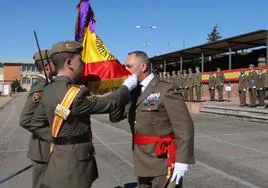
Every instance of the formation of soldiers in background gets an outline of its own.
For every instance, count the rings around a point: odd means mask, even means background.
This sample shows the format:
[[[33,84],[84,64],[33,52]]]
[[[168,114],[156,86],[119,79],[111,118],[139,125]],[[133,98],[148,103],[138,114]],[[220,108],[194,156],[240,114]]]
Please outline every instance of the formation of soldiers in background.
[[[249,105],[250,107],[263,106],[265,105],[265,102],[264,102],[267,97],[268,85],[268,74],[267,70],[263,71],[263,70],[260,66],[256,72],[255,67],[252,63],[249,67],[250,70],[247,76],[244,71],[245,70],[241,70],[240,73],[238,87],[240,103],[240,107],[247,106],[246,101],[246,93],[248,90],[249,100],[250,104]]]
[[[241,107],[247,106],[246,101],[247,92],[248,92],[249,102],[249,107],[264,106],[265,104],[265,100],[268,96],[268,74],[267,70],[263,71],[261,65],[256,72],[255,67],[252,63],[249,67],[250,70],[247,76],[244,70],[241,70],[240,73],[238,85],[239,98]],[[200,72],[199,67],[195,67],[195,74],[190,67],[188,70],[178,71],[172,71],[171,76],[169,72],[159,72],[159,79],[174,83],[182,92],[185,101],[194,102],[192,101],[201,102],[201,94],[202,80],[202,76]],[[225,78],[224,74],[219,67],[217,69],[216,74],[209,72],[208,84],[208,88],[210,96],[210,101],[215,101],[215,90],[217,90],[218,97],[217,101],[223,101],[223,94]]]
[[[199,67],[195,67],[195,73],[193,73],[191,68],[188,69],[188,73],[187,74],[187,70],[183,70],[183,74],[181,71],[177,71],[176,75],[176,71],[172,71],[172,75],[171,76],[169,72],[159,72],[159,78],[162,80],[176,84],[177,87],[182,90],[183,95],[185,101],[189,101],[191,102],[195,101],[197,102],[201,102],[201,97],[202,77]],[[210,99],[211,101],[215,100],[215,89],[217,89],[218,95],[218,101],[222,101],[223,99],[223,87],[225,78],[223,73],[220,68],[217,68],[216,77],[215,77],[211,71],[209,74],[209,81],[208,83],[210,95]]]

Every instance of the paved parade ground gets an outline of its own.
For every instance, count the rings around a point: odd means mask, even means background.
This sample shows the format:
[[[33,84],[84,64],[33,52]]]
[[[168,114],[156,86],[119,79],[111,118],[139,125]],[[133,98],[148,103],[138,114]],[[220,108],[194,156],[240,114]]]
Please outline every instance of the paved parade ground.
[[[184,188],[268,188],[268,125],[263,123],[250,122],[226,116],[201,115],[193,115],[195,130],[195,148],[196,164],[192,165],[184,180]],[[108,115],[94,115],[92,118],[92,127],[96,152],[96,156],[99,169],[99,179],[93,184],[93,188],[135,187],[135,183],[136,179],[133,175],[133,164],[131,148],[131,137],[129,131],[128,124],[124,121],[117,124],[111,124],[108,119]],[[19,117],[28,93],[21,93],[0,110],[0,178],[8,175],[31,163],[26,157],[28,143],[29,133],[18,126]],[[0,185],[0,188],[31,188],[31,171],[29,170],[7,182]]]

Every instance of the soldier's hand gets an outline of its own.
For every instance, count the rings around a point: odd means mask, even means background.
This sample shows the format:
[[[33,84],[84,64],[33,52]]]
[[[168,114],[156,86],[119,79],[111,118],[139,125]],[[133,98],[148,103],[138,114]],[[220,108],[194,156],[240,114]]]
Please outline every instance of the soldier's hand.
[[[124,81],[125,82],[121,85],[125,85],[128,89],[130,91],[132,91],[137,85],[137,76],[138,75],[134,74],[130,76]]]
[[[175,162],[175,165],[173,173],[170,181],[172,181],[173,183],[173,181],[177,184],[179,184],[179,182],[181,178],[182,177],[183,177],[188,169],[188,164],[186,164]]]
[[[243,91],[246,91],[248,89],[243,89]]]

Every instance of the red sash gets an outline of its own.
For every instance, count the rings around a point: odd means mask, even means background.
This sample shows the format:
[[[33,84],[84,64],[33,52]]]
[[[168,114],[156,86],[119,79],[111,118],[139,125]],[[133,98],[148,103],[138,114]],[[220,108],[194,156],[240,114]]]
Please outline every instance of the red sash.
[[[162,137],[152,136],[139,134],[135,134],[133,140],[134,144],[141,145],[152,144],[156,144],[155,151],[156,156],[160,156],[167,153],[168,155],[168,176],[170,176],[172,174],[174,167],[176,152],[176,144],[174,140],[175,136],[176,135],[172,134]]]

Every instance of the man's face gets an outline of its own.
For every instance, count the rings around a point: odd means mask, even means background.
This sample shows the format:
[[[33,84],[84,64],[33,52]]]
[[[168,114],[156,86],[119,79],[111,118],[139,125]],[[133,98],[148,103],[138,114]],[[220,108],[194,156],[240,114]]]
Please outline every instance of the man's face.
[[[147,65],[145,62],[139,62],[137,58],[136,59],[135,54],[132,54],[128,56],[125,63],[126,69],[132,74],[136,74],[139,81],[143,81],[141,80],[141,76],[145,71],[146,73]]]
[[[71,69],[72,69],[75,76],[76,81],[77,80],[80,79],[83,74],[84,68],[84,64],[82,60],[81,55],[76,54],[76,56],[75,54],[71,60]]]

